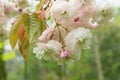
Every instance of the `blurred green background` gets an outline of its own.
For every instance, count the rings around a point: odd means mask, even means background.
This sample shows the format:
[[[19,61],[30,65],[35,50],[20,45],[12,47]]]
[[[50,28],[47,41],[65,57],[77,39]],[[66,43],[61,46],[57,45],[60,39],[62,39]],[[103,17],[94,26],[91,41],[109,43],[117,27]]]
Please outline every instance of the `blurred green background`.
[[[92,46],[91,44],[91,49],[83,51],[82,50],[81,58],[80,60],[73,63],[68,64],[60,66],[55,63],[56,62],[51,62],[41,61],[35,58],[34,53],[33,55],[31,50],[31,53],[29,55],[29,59],[27,63],[25,62],[17,50],[15,51],[16,53],[10,51],[5,51],[5,45],[8,43],[4,42],[0,42],[0,80],[120,80],[120,10],[119,13],[115,18],[115,19],[114,23],[112,23],[105,25],[101,26],[101,28],[95,30],[91,30],[93,31],[93,37],[94,35]]]

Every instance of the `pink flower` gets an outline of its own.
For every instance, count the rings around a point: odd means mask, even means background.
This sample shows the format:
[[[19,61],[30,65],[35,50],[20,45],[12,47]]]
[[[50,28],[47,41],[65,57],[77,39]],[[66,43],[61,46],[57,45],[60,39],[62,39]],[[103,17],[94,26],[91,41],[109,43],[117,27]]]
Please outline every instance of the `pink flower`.
[[[45,60],[50,60],[54,59],[56,54],[60,54],[59,53],[61,50],[62,46],[59,42],[54,40],[51,40],[47,43],[37,43],[37,45],[33,50],[33,52],[36,56],[36,58],[41,59],[43,58]]]
[[[66,36],[65,41],[66,48],[67,46],[69,50],[72,50],[74,51],[78,49],[78,48],[82,49],[89,49],[91,44],[92,34],[90,30],[85,28],[78,28],[73,30]],[[76,48],[74,47],[78,47]],[[74,49],[75,48],[75,50],[72,49]]]
[[[78,12],[76,13],[76,10],[73,9],[71,13],[73,13],[73,17],[72,16],[69,24],[65,25],[66,27],[68,25],[74,29],[80,27],[80,26],[88,27],[89,29],[90,27],[98,27],[96,25],[93,25],[92,23],[91,24],[89,23],[90,18],[92,18],[94,16],[94,13],[95,13],[95,8],[94,5],[89,5],[87,6],[85,5],[84,7],[80,8],[79,6],[78,10],[77,10]],[[63,24],[64,25],[64,24]],[[70,25],[71,25],[71,26]]]
[[[49,28],[45,30],[39,38],[38,41],[41,42],[45,42],[45,43],[49,41],[52,34],[53,32],[54,34],[54,28]]]
[[[61,34],[63,39],[64,38],[65,38],[68,32],[64,29],[62,28],[55,28],[51,27],[47,29],[46,29],[39,38],[38,41],[39,42],[44,42],[45,43],[49,41],[50,40],[55,40],[60,41],[60,36],[59,35]],[[60,30],[60,34],[59,32]]]

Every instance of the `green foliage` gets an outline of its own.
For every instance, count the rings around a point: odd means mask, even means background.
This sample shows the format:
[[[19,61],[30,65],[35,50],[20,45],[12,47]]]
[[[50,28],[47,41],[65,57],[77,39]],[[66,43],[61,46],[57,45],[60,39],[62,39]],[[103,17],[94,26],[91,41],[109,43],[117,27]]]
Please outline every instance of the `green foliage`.
[[[2,42],[0,42],[0,49],[4,47]]]
[[[31,44],[35,43],[40,35],[41,35],[44,29],[45,28],[46,28],[45,24],[45,20],[44,22],[41,18],[39,18],[37,14],[33,13],[34,14],[30,15],[26,13],[22,15],[22,19],[24,24],[25,29],[25,33],[26,32]]]
[[[103,35],[102,40],[100,44],[100,51],[102,54],[102,61],[101,59],[104,72],[104,75],[106,79],[107,80],[120,80],[119,73],[120,75],[119,70],[120,72],[120,62],[119,64],[120,57],[119,59],[120,53],[119,55],[120,51],[120,36],[119,31],[120,33],[120,29],[119,27],[111,26],[110,25],[109,29],[106,29],[103,34],[107,35],[108,36],[104,36]]]
[[[16,55],[14,51],[11,51],[11,52],[7,54],[3,54],[2,57],[3,60],[6,61],[13,59],[17,56]]]
[[[2,45],[0,49],[0,80],[6,80],[6,72],[5,67],[5,63],[2,58],[3,53],[4,49],[3,48],[4,44],[0,42],[1,46]]]

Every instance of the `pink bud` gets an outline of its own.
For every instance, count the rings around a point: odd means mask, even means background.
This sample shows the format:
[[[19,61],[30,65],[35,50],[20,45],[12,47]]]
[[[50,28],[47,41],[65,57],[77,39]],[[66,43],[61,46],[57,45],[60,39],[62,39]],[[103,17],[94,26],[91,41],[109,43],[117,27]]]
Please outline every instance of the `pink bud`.
[[[45,12],[43,11],[37,11],[36,14],[38,14],[41,19],[46,20]]]
[[[69,58],[69,53],[70,55],[69,51],[65,50],[63,50],[62,52],[61,50],[60,57],[63,58]]]

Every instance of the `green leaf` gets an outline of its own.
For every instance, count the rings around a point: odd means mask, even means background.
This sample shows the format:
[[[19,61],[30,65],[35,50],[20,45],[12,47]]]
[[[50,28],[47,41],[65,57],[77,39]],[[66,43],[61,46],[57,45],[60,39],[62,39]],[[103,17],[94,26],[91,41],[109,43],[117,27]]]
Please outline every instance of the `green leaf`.
[[[43,31],[43,26],[45,29],[44,22],[42,19],[38,18],[39,17],[35,14],[32,14],[31,19],[31,25],[29,26],[31,26],[30,30],[31,28],[30,32],[31,30],[30,35],[30,41],[34,42],[32,43],[36,42],[36,41],[40,35],[41,35]]]
[[[24,13],[22,16],[22,19],[26,33],[27,33],[27,37],[30,37],[30,15],[28,13]]]
[[[25,32],[26,32],[28,39],[29,37],[30,43],[35,43],[40,35],[41,35],[43,31],[46,27],[45,25],[45,21],[40,18],[39,18],[37,14],[33,13],[32,15],[27,14],[23,14],[22,19],[23,19],[23,23],[25,28]]]
[[[12,27],[9,33],[9,41],[12,48],[13,50],[15,47],[18,39],[17,34],[18,28],[19,28],[22,22],[21,19],[18,19],[14,25]]]
[[[36,11],[41,10],[45,2],[45,0],[40,0],[39,5],[38,3]]]

